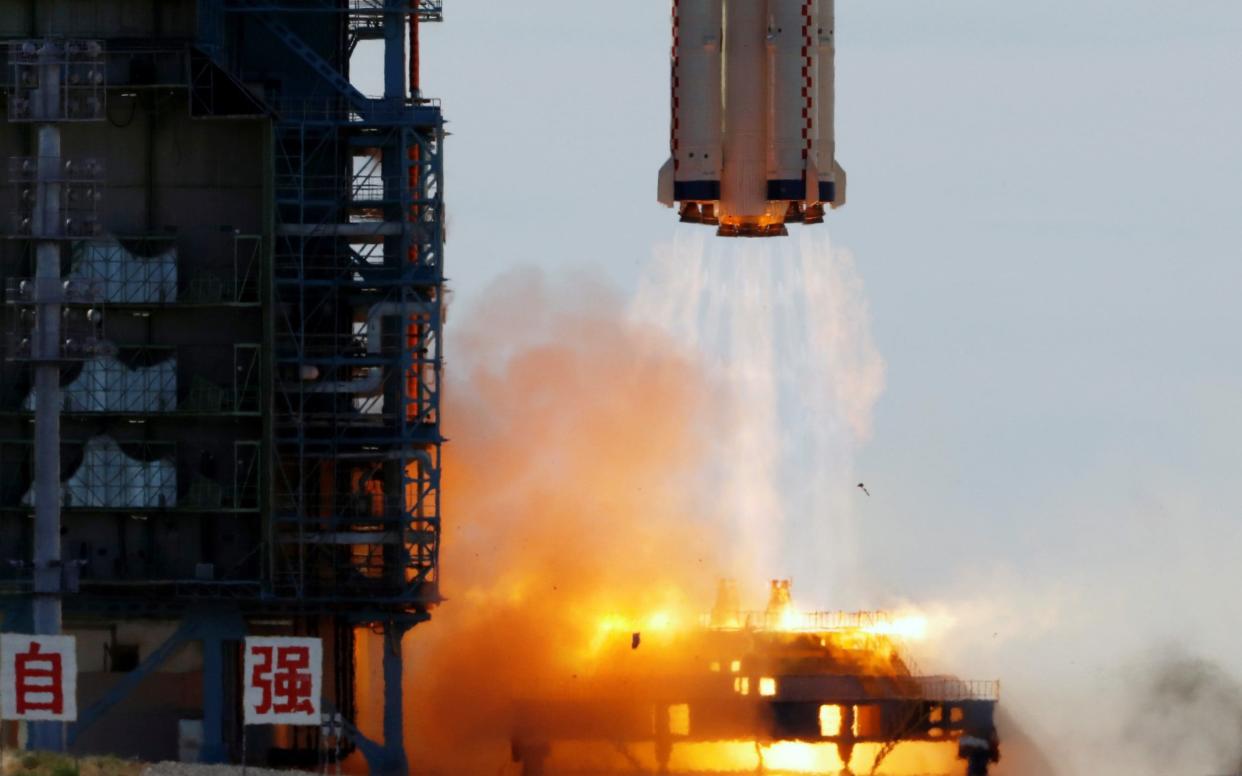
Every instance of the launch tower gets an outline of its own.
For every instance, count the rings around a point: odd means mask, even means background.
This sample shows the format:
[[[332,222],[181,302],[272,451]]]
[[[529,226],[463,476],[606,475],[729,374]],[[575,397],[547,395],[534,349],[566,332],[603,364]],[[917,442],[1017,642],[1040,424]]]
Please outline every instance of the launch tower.
[[[0,270],[6,291],[0,414],[0,597],[6,631],[39,627],[39,607],[63,615],[63,629],[78,636],[80,719],[65,736],[72,751],[219,762],[240,758],[239,641],[246,635],[314,635],[325,639],[325,697],[346,730],[337,743],[335,728],[251,729],[246,749],[254,761],[315,763],[328,750],[360,748],[375,773],[403,773],[400,642],[438,600],[441,332],[443,320],[443,120],[439,106],[419,90],[419,28],[443,18],[439,0],[0,0],[6,78],[0,144],[11,184],[0,193]],[[356,729],[358,633],[383,633],[384,735],[367,737]],[[383,64],[383,94],[364,95],[350,75],[361,56]]]

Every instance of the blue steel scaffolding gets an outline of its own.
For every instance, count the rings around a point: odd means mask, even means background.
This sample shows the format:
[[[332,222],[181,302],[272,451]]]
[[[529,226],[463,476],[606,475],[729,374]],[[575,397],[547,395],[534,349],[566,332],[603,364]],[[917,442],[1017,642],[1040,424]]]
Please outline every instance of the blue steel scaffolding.
[[[187,642],[202,643],[202,759],[212,763],[237,757],[242,730],[236,720],[236,641],[256,627],[322,635],[330,643],[332,703],[373,773],[408,773],[403,741],[401,637],[439,602],[442,329],[444,318],[443,118],[438,103],[422,96],[418,81],[418,26],[443,20],[441,0],[178,0],[192,20],[191,38],[109,41],[110,91],[139,104],[125,78],[144,79],[136,89],[183,87],[191,119],[258,121],[267,129],[261,228],[210,238],[229,242],[235,277],[198,276],[162,245],[133,267],[117,243],[85,241],[70,251],[91,258],[95,286],[121,294],[96,306],[154,320],[190,321],[202,309],[256,323],[253,340],[213,343],[212,357],[234,381],[176,378],[204,357],[183,331],[166,344],[90,365],[67,387],[65,417],[72,428],[103,424],[187,434],[194,423],[239,429],[231,471],[215,476],[215,464],[186,466],[186,442],[168,443],[158,457],[144,441],[141,467],[126,459],[138,442],[94,443],[109,475],[156,471],[162,491],[140,505],[103,503],[80,519],[115,519],[129,533],[147,518],[190,512],[215,518],[257,516],[253,550],[226,572],[205,548],[191,569],[146,567],[85,577],[63,597],[67,626],[74,617],[178,620],[176,631],[90,705],[66,735],[70,746]],[[354,659],[363,628],[383,635],[383,743],[374,743],[355,728]],[[384,94],[365,96],[350,77],[351,59],[370,41],[383,50]],[[19,570],[3,580],[6,630],[26,626],[29,583]],[[322,753],[320,729],[291,729],[286,750]],[[0,458],[28,471],[28,440],[0,441]],[[23,517],[30,503],[12,487],[12,499],[0,488],[0,512]],[[14,402],[0,409],[20,429],[32,407]],[[230,148],[211,149],[213,163],[226,164]]]
[[[272,508],[268,525],[266,594],[297,607],[323,607],[354,624],[382,628],[384,636],[384,750],[370,758],[373,771],[407,771],[402,745],[401,638],[438,601],[437,574],[440,527],[440,392],[443,309],[443,119],[438,105],[420,97],[417,80],[417,25],[443,17],[439,1],[353,0],[343,3],[237,0],[224,6],[244,31],[259,26],[301,66],[302,79],[286,79],[277,93],[265,96],[273,115],[273,233],[270,373],[274,376],[272,415]],[[383,42],[384,95],[366,97],[350,82],[350,55],[367,39]],[[344,35],[316,43],[326,13],[332,13]]]

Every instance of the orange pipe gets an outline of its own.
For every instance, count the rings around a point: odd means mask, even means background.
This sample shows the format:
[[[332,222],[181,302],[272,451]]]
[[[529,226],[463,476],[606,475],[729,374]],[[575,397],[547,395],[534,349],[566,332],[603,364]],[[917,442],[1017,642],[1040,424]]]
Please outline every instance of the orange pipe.
[[[420,27],[417,8],[419,0],[411,0],[412,11],[410,15],[409,32],[409,90],[411,96],[417,98],[420,90]]]
[[[410,98],[417,99],[419,92],[420,66],[418,0],[411,0],[412,10],[409,17],[409,54],[408,61]],[[418,168],[419,148],[415,145],[408,150],[409,172],[408,184],[412,194],[419,191],[419,173]],[[418,370],[416,365],[412,365],[406,377],[406,397],[418,397]],[[417,324],[411,324],[407,331],[407,346],[416,354],[422,338],[420,328]],[[420,215],[418,205],[411,205],[408,219],[410,223],[417,223]],[[412,263],[417,263],[419,247],[416,243],[410,246],[408,260]],[[417,413],[417,405],[411,405],[407,413],[407,420],[413,420]]]
[[[407,329],[407,346],[414,358],[406,377],[405,391],[408,403],[406,419],[412,421],[418,417],[419,405],[421,358],[422,331],[419,323],[410,323]],[[409,18],[408,88],[411,99],[418,99],[420,92],[420,25],[418,15],[418,0],[411,0],[411,12]],[[406,471],[407,478],[412,484],[405,486],[404,500],[407,511],[411,511],[419,504],[420,494],[418,463],[412,463]],[[413,196],[419,191],[419,146],[413,145],[408,149],[409,175],[408,186]],[[417,204],[411,204],[407,220],[412,224],[417,224],[421,216],[420,209]],[[412,265],[419,261],[419,244],[410,245],[408,260]]]
[[[320,502],[320,516],[327,518],[332,517],[335,511],[336,468],[335,461],[325,460],[321,463],[320,472],[319,494]]]

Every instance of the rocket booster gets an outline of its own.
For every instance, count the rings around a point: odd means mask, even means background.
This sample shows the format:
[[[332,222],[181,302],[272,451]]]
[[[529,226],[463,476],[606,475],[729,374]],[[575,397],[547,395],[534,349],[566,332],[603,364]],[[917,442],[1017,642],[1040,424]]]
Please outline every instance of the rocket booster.
[[[659,173],[659,202],[669,207],[679,206],[681,221],[716,225],[720,236],[778,236],[787,234],[786,223],[822,223],[825,205],[835,208],[845,204],[846,173],[835,161],[835,85],[834,0],[673,0],[671,156]]]

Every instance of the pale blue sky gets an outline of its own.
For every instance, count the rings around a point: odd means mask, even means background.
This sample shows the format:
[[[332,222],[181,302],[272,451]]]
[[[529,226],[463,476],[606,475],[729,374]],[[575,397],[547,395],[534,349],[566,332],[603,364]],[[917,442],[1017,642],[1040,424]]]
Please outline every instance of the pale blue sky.
[[[1143,0],[1066,0],[1029,4],[974,0],[839,0],[839,156],[850,173],[850,205],[828,219],[835,243],[854,252],[871,301],[873,327],[890,372],[863,468],[886,492],[894,515],[926,514],[909,527],[912,545],[925,546],[939,520],[951,518],[996,552],[1020,554],[1013,531],[1053,551],[1062,528],[1057,514],[1036,514],[1070,489],[1121,491],[1123,473],[1101,481],[1098,467],[1122,454],[1137,466],[1185,473],[1200,497],[1239,503],[1232,486],[1241,366],[1235,339],[1242,323],[1239,217],[1242,200],[1242,3],[1206,0],[1175,6]],[[447,23],[425,31],[425,92],[443,98],[453,134],[448,148],[449,270],[460,303],[512,266],[599,266],[623,289],[632,289],[655,244],[670,239],[674,219],[654,202],[656,170],[667,155],[667,3],[549,0],[521,3],[447,1]]]
[[[1056,593],[1064,628],[979,656],[984,673],[1016,672],[1014,661],[1030,660],[1016,684],[1035,687],[1038,666],[1083,688],[1152,644],[1179,639],[1242,674],[1242,605],[1238,604],[1242,452],[1242,260],[1242,3],[1232,0],[1157,3],[1150,0],[838,0],[839,158],[850,174],[850,204],[828,218],[835,244],[853,251],[870,300],[874,335],[888,366],[887,387],[858,467],[875,495],[862,519],[865,563],[886,594],[918,600],[968,595],[972,587],[1012,586],[1016,606],[1035,605]],[[633,290],[655,244],[671,239],[674,218],[654,202],[657,170],[667,155],[668,2],[661,1],[536,0],[522,2],[446,0],[446,24],[425,31],[425,92],[442,98],[454,134],[448,147],[449,271],[460,303],[512,266],[598,266],[624,290]]]

